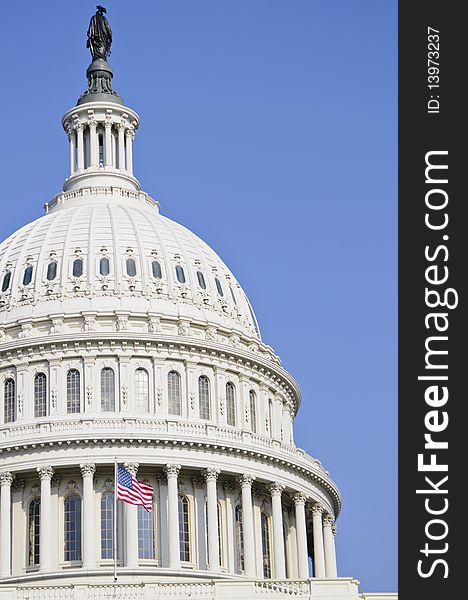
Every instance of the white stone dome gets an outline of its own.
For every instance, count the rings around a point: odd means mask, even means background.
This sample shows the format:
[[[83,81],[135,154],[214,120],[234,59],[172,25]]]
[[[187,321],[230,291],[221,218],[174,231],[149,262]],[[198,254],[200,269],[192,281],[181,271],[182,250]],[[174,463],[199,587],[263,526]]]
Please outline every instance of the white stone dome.
[[[248,337],[259,337],[258,328],[249,302],[239,283],[218,255],[202,240],[186,228],[159,214],[159,204],[142,192],[113,187],[100,187],[62,193],[46,206],[47,214],[18,230],[0,245],[0,325],[4,326],[22,319],[38,319],[53,314],[67,315],[78,311],[97,311],[116,310],[156,314],[181,320],[185,319],[216,328],[220,327]]]

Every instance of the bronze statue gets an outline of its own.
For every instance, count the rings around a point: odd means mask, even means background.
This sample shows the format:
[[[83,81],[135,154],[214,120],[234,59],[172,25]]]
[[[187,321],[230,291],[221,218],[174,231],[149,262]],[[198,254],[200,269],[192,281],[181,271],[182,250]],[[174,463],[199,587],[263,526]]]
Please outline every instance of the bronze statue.
[[[106,10],[103,6],[97,5],[96,14],[91,18],[87,34],[87,46],[90,50],[93,61],[99,59],[106,61],[111,52],[112,36],[112,31],[105,15]]]

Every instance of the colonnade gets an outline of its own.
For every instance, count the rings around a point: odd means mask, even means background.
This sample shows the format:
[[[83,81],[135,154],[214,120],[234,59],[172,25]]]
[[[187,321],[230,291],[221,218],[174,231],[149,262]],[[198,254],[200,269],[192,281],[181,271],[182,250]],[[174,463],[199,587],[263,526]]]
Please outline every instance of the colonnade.
[[[334,535],[335,529],[333,516],[327,513],[320,504],[313,502],[311,506],[313,529],[314,577],[337,577]],[[95,463],[80,464],[82,481],[82,565],[85,570],[97,568],[96,551],[96,506],[93,480],[96,469]],[[53,466],[37,467],[40,484],[40,557],[39,572],[44,573],[52,571],[52,540],[51,482],[54,472]],[[170,569],[181,569],[178,507],[179,493],[178,478],[182,465],[167,464],[164,469],[167,480],[167,544]],[[244,575],[251,578],[256,578],[255,538],[252,487],[256,476],[247,473],[238,476],[241,492],[243,533]],[[218,530],[217,485],[220,469],[208,468],[204,472],[208,531],[207,544],[208,570],[215,573],[220,572],[220,554]],[[266,487],[271,495],[272,517],[272,539],[273,575],[276,580],[286,578],[286,567],[284,537],[282,496],[286,486],[276,480]],[[15,477],[11,472],[1,472],[0,477],[0,577],[8,577],[11,572],[11,487]],[[291,496],[294,506],[297,553],[297,571],[299,579],[307,579],[309,575],[306,504],[308,499],[303,492],[296,492]],[[138,519],[136,506],[127,505],[125,516],[125,568],[138,568]],[[127,462],[126,467],[136,476],[139,464]]]

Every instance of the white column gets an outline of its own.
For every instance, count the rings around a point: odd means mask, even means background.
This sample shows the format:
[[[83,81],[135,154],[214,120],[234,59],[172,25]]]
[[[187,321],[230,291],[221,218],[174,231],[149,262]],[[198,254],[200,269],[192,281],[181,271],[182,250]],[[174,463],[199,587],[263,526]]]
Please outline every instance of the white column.
[[[39,536],[40,552],[40,572],[47,572],[51,571],[52,559],[52,531],[51,508],[51,481],[54,471],[50,465],[45,467],[37,467],[37,471],[41,482],[40,509],[40,532]]]
[[[217,480],[220,472],[218,469],[208,468],[205,473],[207,492],[207,509],[208,531],[208,550],[209,570],[212,571],[218,572],[220,568],[219,553],[218,522],[217,497]]]
[[[334,527],[334,519],[330,514],[324,515],[323,524],[324,550],[325,559],[326,577],[337,578],[337,571],[335,547],[333,527]]]
[[[168,464],[166,467],[168,494],[167,504],[168,524],[168,535],[169,559],[169,564],[170,568],[180,568],[179,528],[178,501],[178,477],[181,467],[180,465]]]
[[[82,171],[84,168],[84,132],[83,134],[84,126],[82,123],[78,123],[76,127],[77,143],[77,163],[78,171]]]
[[[129,173],[133,175],[133,155],[132,150],[133,134],[133,130],[129,128],[126,131],[126,168]]]
[[[75,160],[76,156],[76,137],[75,130],[71,127],[69,127],[68,132],[69,139],[70,161],[70,175],[74,175],[76,168]]]
[[[285,568],[285,558],[284,539],[283,526],[282,509],[281,494],[285,487],[284,485],[278,482],[274,482],[268,487],[271,494],[272,500],[273,532],[273,549],[275,573],[275,577],[278,579],[282,579],[286,577]]]
[[[97,126],[97,122],[93,119],[89,119],[90,143],[90,164],[93,168],[98,166],[98,149]]]
[[[125,169],[125,143],[124,136],[125,126],[123,123],[119,123],[118,126],[118,167],[121,171]]]
[[[80,464],[80,468],[83,481],[83,554],[83,569],[92,569],[96,568],[96,538],[95,505],[95,499],[93,479],[96,468],[94,464]]]
[[[242,507],[243,525],[244,547],[244,567],[245,575],[251,577],[255,577],[255,546],[253,520],[252,497],[252,484],[256,476],[249,474],[244,474],[239,478],[242,494]]]
[[[126,541],[125,564],[126,567],[134,568],[138,567],[138,519],[137,506],[126,503],[125,505]],[[138,463],[125,463],[124,466],[135,478],[138,470]]]
[[[105,165],[106,167],[112,165],[112,122],[109,118],[105,122],[105,138],[104,143]]]
[[[314,575],[321,578],[326,577],[323,535],[322,517],[323,509],[319,504],[314,504],[312,508],[313,520],[314,557]]]
[[[294,495],[295,511],[297,548],[298,566],[298,575],[299,579],[307,579],[309,575],[307,537],[305,510],[306,496],[300,492]]]
[[[0,577],[8,577],[11,573],[11,486],[13,482],[13,475],[8,471],[0,473]]]

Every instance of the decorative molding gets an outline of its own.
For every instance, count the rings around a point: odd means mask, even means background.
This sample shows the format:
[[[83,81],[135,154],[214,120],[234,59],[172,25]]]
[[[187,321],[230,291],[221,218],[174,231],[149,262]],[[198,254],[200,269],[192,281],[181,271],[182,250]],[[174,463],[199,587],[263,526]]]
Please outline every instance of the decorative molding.
[[[11,486],[13,482],[15,477],[12,473],[8,471],[3,471],[5,472],[0,472],[0,486]]]
[[[298,493],[294,494],[293,499],[295,505],[305,505],[305,504],[307,500],[307,496],[302,492],[296,492]]]
[[[178,477],[179,473],[181,469],[181,465],[175,464],[167,464],[165,468],[166,476],[169,477]]]
[[[210,467],[209,466],[204,474],[206,481],[217,481],[220,473],[220,470],[215,468]]]
[[[238,480],[241,487],[252,487],[252,485],[256,478],[255,475],[246,473],[239,476]]]
[[[285,485],[279,482],[273,482],[268,486],[268,490],[272,496],[281,496],[281,495],[285,488]]]
[[[313,516],[320,515],[322,515],[324,511],[324,508],[318,503],[314,503],[311,507],[311,509],[310,509]]]
[[[82,477],[90,476],[93,477],[96,471],[96,465],[92,463],[83,463],[81,464],[80,465],[80,470]]]

